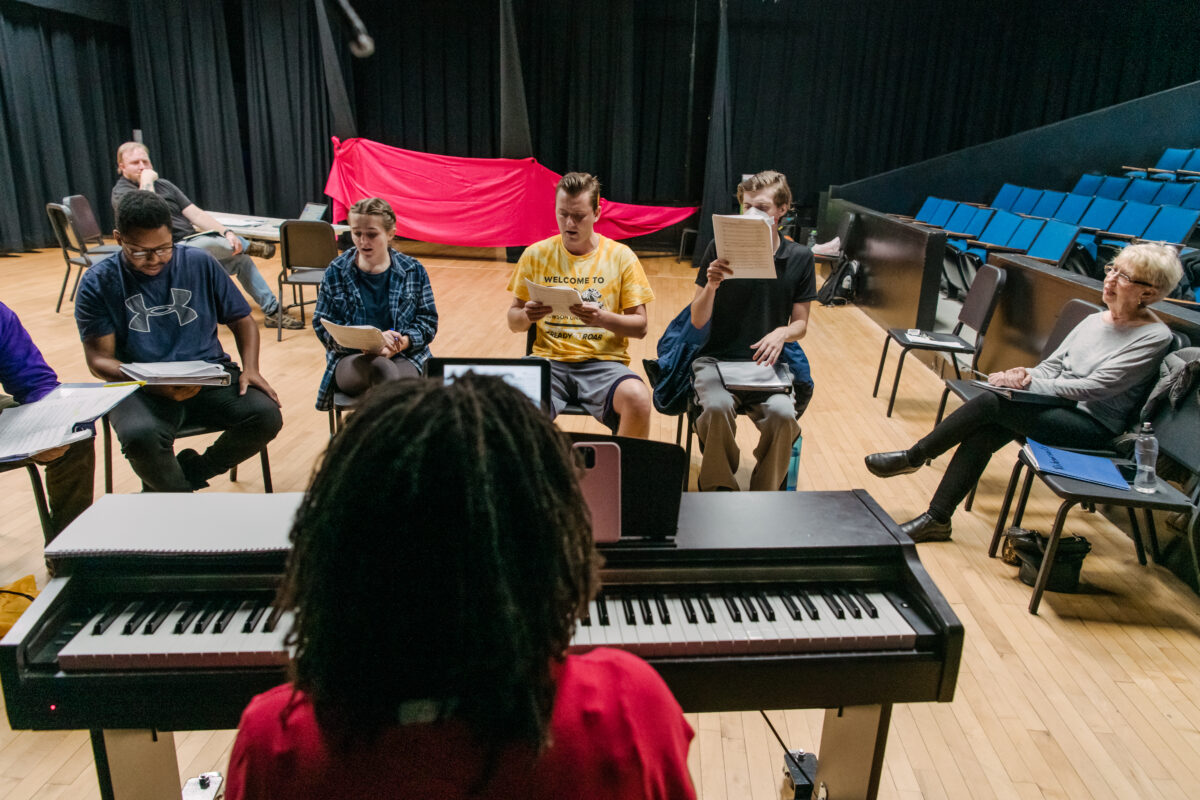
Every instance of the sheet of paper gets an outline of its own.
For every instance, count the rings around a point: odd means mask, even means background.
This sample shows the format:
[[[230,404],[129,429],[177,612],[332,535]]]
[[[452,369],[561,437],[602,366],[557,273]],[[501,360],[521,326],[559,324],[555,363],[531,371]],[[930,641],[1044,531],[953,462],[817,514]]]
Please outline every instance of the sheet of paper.
[[[162,362],[145,363],[137,362],[120,365],[122,372],[134,379],[157,385],[229,385],[231,375],[220,365],[196,360],[194,361]]]
[[[554,287],[537,284],[526,278],[525,283],[531,299],[541,304],[551,306],[554,313],[571,316],[570,306],[584,303],[582,297],[577,290],[571,287]]]
[[[719,215],[713,214],[714,235],[718,257],[728,261],[733,272],[732,278],[773,279],[777,277],[774,260],[770,222],[762,217],[747,215]]]
[[[232,215],[213,213],[212,215],[217,221],[226,226],[239,227],[254,227],[263,224],[260,220]]]
[[[389,343],[384,336],[383,332],[373,326],[365,325],[344,326],[333,323],[327,319],[322,318],[321,323],[339,345],[348,349],[369,351],[377,349]]]
[[[61,386],[36,402],[9,408],[0,414],[0,461],[18,460],[57,447],[90,438],[93,434],[91,430],[74,431],[75,425],[91,422],[106,412],[138,388],[137,384],[110,387],[99,384],[87,385]]]

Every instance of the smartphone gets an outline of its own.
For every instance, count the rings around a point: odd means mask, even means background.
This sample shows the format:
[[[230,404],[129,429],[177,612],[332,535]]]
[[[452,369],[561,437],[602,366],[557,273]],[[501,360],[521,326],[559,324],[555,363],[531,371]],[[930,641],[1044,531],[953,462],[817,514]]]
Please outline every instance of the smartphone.
[[[580,485],[592,519],[592,530],[594,541],[598,543],[615,542],[621,538],[621,490],[620,445],[609,442],[580,442],[573,445],[583,470]]]

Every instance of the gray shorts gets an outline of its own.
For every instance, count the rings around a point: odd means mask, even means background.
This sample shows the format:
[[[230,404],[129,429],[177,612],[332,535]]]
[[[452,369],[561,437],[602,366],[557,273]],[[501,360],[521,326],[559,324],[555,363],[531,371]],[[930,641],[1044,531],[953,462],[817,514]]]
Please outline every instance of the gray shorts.
[[[640,380],[639,376],[619,361],[591,360],[580,362],[562,362],[551,360],[552,416],[557,416],[568,403],[578,404],[601,423],[613,430],[619,426],[619,416],[613,408],[613,397],[618,384],[627,379]]]

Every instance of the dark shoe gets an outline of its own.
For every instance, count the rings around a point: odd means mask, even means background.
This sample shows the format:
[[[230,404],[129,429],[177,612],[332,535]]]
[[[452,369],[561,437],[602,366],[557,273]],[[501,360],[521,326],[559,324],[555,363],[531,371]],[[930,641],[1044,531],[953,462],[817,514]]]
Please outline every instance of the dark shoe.
[[[196,451],[192,449],[186,449],[179,452],[176,457],[185,476],[193,491],[208,487],[207,479],[209,475],[205,473],[206,468],[203,457]]]
[[[872,454],[865,457],[865,463],[868,469],[873,475],[884,478],[911,473],[917,471],[921,465],[913,466],[909,463],[907,451],[893,451]]]
[[[935,520],[930,514],[926,512],[900,526],[900,531],[917,543],[939,541],[946,541],[951,538],[952,526],[950,521],[942,522]]]
[[[255,240],[250,240],[248,245],[245,249],[245,253],[250,256],[266,259],[274,257],[276,250],[275,245],[270,242]]]
[[[274,312],[269,314],[264,314],[264,327],[269,328],[276,328],[281,327],[287,330],[295,330],[305,328],[304,324],[300,319],[285,311],[281,307]]]

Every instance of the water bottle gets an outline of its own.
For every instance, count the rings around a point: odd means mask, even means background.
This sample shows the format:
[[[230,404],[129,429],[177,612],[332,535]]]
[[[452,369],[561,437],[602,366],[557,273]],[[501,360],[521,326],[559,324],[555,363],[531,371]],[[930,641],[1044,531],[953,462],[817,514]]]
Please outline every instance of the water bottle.
[[[1155,468],[1158,454],[1158,442],[1154,434],[1150,423],[1145,421],[1135,443],[1135,456],[1137,467],[1137,471],[1134,483],[1134,490],[1145,493],[1155,493],[1157,484]]]
[[[810,250],[817,244],[815,228],[810,230],[807,242],[807,246]]]
[[[789,463],[786,481],[786,490],[793,491],[797,488],[800,457],[802,441],[802,436],[798,435],[792,447]]]

